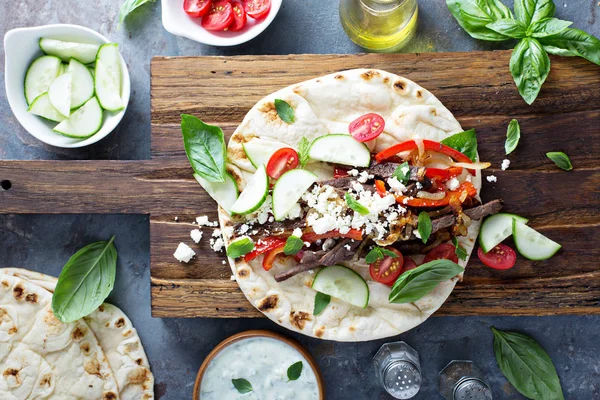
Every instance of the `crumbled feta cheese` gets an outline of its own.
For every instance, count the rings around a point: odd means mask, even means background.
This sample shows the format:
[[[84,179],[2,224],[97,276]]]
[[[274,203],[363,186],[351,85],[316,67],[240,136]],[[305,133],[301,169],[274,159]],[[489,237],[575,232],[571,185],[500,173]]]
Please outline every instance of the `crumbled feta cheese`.
[[[351,183],[352,189],[358,193],[359,193],[365,190],[364,189],[363,185],[355,181],[352,181]]]
[[[348,244],[344,246],[346,250],[350,251],[351,250],[351,246]]]
[[[447,189],[453,191],[457,189],[460,185],[460,183],[458,179],[454,177],[455,178],[450,179],[446,184]]]
[[[363,171],[359,174],[358,181],[358,182],[362,183],[366,183],[369,179],[373,179],[374,177],[374,175],[369,175],[367,171]]]
[[[268,222],[272,223],[273,221],[274,223],[274,218],[275,217],[271,216],[268,218]]]
[[[246,224],[242,224],[239,229],[239,234],[245,234],[251,228]]]
[[[176,215],[174,219],[177,223],[179,221],[179,217],[177,216]]]
[[[505,159],[502,161],[501,168],[503,170],[505,170],[509,168],[510,164],[510,160],[509,159]]]
[[[406,165],[401,168],[401,170],[402,174],[407,175],[408,175],[410,171],[410,167],[407,165]]]
[[[221,236],[221,230],[219,229],[214,229],[212,235],[212,237],[217,237]]]
[[[292,233],[292,236],[295,236],[299,238],[302,236],[302,230],[299,228],[295,228]]]
[[[181,242],[178,246],[174,254],[173,255],[179,262],[183,262],[187,263],[195,256],[195,252],[187,245],[185,243]]]
[[[325,251],[327,251],[334,247],[335,243],[335,240],[330,238],[326,239],[322,246],[322,250]]]
[[[312,244],[310,242],[304,242],[304,246],[308,247]]]
[[[395,177],[392,177],[387,180],[388,185],[389,185],[392,192],[396,193],[401,194],[405,191],[406,191],[406,186],[402,183]]]
[[[199,226],[217,226],[218,224],[216,221],[214,222],[209,221],[208,216],[201,216],[196,218],[196,221]]]
[[[486,177],[487,181],[491,183],[493,182],[497,182],[497,177],[493,175],[490,175]]]
[[[422,190],[423,186],[420,182],[416,182],[416,188],[420,190],[421,188]]]
[[[357,169],[352,169],[348,171],[348,175],[350,176],[354,176],[354,177],[358,176],[359,172]]]
[[[227,264],[226,260],[222,260],[222,264],[225,265]]]
[[[300,217],[301,211],[301,207],[299,203],[295,203],[288,213],[286,217],[288,219],[296,219]]]
[[[413,230],[413,234],[419,239],[421,239],[421,236],[418,230]]]
[[[231,275],[230,279],[231,281],[235,281],[236,279],[234,275]]]
[[[211,245],[212,249],[216,252],[218,252],[222,250],[224,246],[225,245],[223,240],[221,238],[217,238]],[[212,243],[212,240],[211,241]]]
[[[195,229],[190,232],[190,237],[195,241],[193,242],[198,243],[201,241],[203,233],[199,229]]]

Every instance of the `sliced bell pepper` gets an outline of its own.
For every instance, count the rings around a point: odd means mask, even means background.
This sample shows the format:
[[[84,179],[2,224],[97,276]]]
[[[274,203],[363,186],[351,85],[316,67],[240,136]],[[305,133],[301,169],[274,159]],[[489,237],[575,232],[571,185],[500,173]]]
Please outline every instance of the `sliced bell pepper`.
[[[313,232],[308,232],[303,234],[302,240],[306,242],[312,243],[318,240],[330,238],[348,238],[356,240],[362,240],[363,234],[361,230],[357,229],[351,229],[347,233],[341,234],[338,230],[334,230],[321,234],[317,234]]]
[[[461,167],[450,167],[446,169],[432,168],[426,168],[425,176],[431,179],[436,179],[441,182],[445,182],[461,174],[464,168]]]
[[[375,185],[377,192],[381,197],[385,197],[387,194],[387,189],[386,189],[384,181],[380,180],[375,180]]]
[[[449,205],[451,201],[460,200],[461,204],[466,198],[475,196],[477,194],[477,190],[471,182],[465,182],[456,190],[447,192],[445,197],[439,200],[435,200],[397,195],[395,197],[397,202],[403,205],[407,205],[413,207],[441,207]],[[465,198],[461,200],[462,196]]]
[[[270,236],[259,240],[256,244],[253,250],[249,253],[244,256],[244,261],[248,262],[254,259],[260,255],[269,251],[281,245],[281,244],[285,244],[286,240],[280,237]]]
[[[266,252],[264,257],[263,260],[262,265],[264,270],[269,271],[273,266],[274,261],[277,255],[284,252],[285,242],[284,240],[284,243]]]
[[[425,150],[438,152],[448,156],[459,162],[469,163],[473,163],[467,156],[452,148],[441,143],[430,140],[423,140],[423,145]],[[413,140],[409,140],[392,146],[376,154],[375,158],[378,163],[389,158],[401,152],[418,149],[416,142]],[[475,174],[474,171],[469,170],[471,174]]]

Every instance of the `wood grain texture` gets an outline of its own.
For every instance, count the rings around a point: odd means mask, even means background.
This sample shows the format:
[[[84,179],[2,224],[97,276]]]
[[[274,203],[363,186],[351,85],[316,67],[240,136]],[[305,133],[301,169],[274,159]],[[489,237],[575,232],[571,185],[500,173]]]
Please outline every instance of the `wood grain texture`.
[[[498,183],[484,183],[483,199],[504,198],[506,211],[528,216],[533,227],[562,244],[564,248],[551,260],[534,262],[519,257],[517,266],[509,271],[497,271],[484,267],[475,257],[470,261],[464,282],[459,283],[451,296],[436,315],[536,315],[600,313],[600,251],[597,245],[600,234],[600,170],[597,165],[600,152],[600,68],[582,59],[552,57],[552,71],[535,103],[528,107],[518,94],[508,70],[509,51],[489,52],[413,54],[323,55],[154,58],[151,66],[152,160],[143,161],[0,161],[0,180],[11,180],[12,189],[0,192],[0,213],[150,213],[152,296],[152,314],[158,317],[262,317],[251,305],[232,280],[230,266],[223,263],[225,257],[212,251],[208,243],[213,228],[202,228],[205,238],[196,246],[189,235],[196,216],[206,215],[216,221],[216,206],[193,179],[183,148],[179,123],[181,113],[191,113],[222,127],[228,139],[251,106],[262,97],[282,87],[340,70],[360,67],[385,69],[413,80],[432,92],[452,111],[464,128],[477,128],[481,159],[492,162],[492,168],[484,173],[497,175]],[[511,165],[507,171],[500,171],[508,122],[515,117],[521,124],[522,138],[516,151],[510,155]],[[571,158],[576,170],[564,173],[545,157],[547,151],[565,151]],[[172,255],[179,242],[189,243],[198,256],[189,264],[178,263]]]

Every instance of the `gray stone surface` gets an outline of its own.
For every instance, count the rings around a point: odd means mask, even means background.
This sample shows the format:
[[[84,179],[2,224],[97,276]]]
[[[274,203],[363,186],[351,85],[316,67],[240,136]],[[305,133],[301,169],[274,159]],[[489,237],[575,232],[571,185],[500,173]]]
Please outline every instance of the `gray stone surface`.
[[[231,334],[247,329],[262,328],[282,332],[301,341],[317,359],[324,373],[329,399],[388,399],[375,382],[371,358],[383,341],[348,344],[313,340],[284,331],[268,320],[154,319],[150,316],[149,287],[149,225],[147,216],[92,215],[32,216],[0,215],[0,266],[18,266],[57,275],[69,256],[85,244],[116,234],[119,257],[116,287],[109,299],[127,312],[140,332],[156,377],[158,399],[190,399],[195,374],[203,359],[216,344]],[[41,144],[22,129],[10,111],[3,89],[0,93],[0,159],[147,159],[150,153],[149,64],[151,56],[316,53],[353,53],[362,51],[345,36],[338,21],[336,0],[285,0],[279,16],[263,34],[247,44],[226,49],[214,48],[168,34],[160,23],[160,4],[150,4],[140,9],[117,31],[117,17],[120,0],[104,0],[85,2],[74,0],[50,0],[43,2],[28,0],[11,1],[3,0],[0,4],[0,34],[17,27],[57,23],[83,24],[120,43],[132,77],[132,95],[127,114],[117,130],[101,142],[85,149],[73,150],[56,149]],[[417,399],[437,399],[437,373],[451,359],[472,359],[480,366],[490,381],[496,399],[523,398],[512,389],[497,367],[493,354],[490,326],[524,332],[533,336],[548,350],[556,365],[567,398],[581,400],[600,399],[599,335],[600,316],[562,316],[558,317],[435,317],[397,339],[405,340],[419,351],[424,375],[424,386]],[[404,50],[411,52],[488,50],[509,48],[511,43],[491,44],[473,40],[462,31],[448,13],[442,0],[420,0],[419,36]],[[600,8],[597,0],[557,1],[557,17],[574,21],[574,26],[600,36],[600,24],[595,20]]]

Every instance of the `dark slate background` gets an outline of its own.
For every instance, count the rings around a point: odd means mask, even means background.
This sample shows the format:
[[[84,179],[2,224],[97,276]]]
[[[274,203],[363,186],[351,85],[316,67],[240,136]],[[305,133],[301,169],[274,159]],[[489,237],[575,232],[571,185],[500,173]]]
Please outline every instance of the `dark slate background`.
[[[149,217],[141,215],[0,215],[0,267],[17,266],[57,275],[70,255],[86,244],[115,234],[119,257],[116,286],[109,300],[123,309],[131,318],[141,335],[155,375],[157,399],[190,399],[196,372],[203,359],[214,346],[229,335],[248,329],[270,329],[298,339],[317,359],[325,377],[329,399],[390,399],[375,381],[371,358],[383,341],[345,344],[311,339],[287,332],[268,320],[196,319],[153,319],[150,314],[149,281]],[[246,44],[230,48],[214,48],[168,34],[162,27],[160,20],[161,3],[147,5],[137,11],[121,28],[117,30],[118,0],[83,2],[76,0],[0,1],[0,31],[2,35],[11,28],[57,23],[83,24],[118,42],[131,74],[132,92],[127,114],[117,130],[101,142],[84,149],[68,150],[49,147],[39,142],[22,129],[10,111],[4,90],[0,91],[0,159],[147,159],[150,155],[150,129],[149,64],[152,56],[317,53],[354,53],[362,51],[348,39],[339,24],[337,8],[339,2],[332,0],[286,0],[276,20],[262,35]],[[503,377],[494,359],[490,326],[523,332],[535,337],[547,350],[554,361],[561,379],[566,398],[579,400],[600,399],[600,316],[561,316],[554,317],[433,317],[420,326],[396,338],[408,341],[420,354],[425,383],[417,399],[441,399],[437,391],[437,374],[451,359],[472,359],[481,367],[490,383],[496,399],[522,399]],[[512,47],[510,43],[493,44],[477,41],[465,34],[451,17],[442,0],[420,0],[419,33],[406,52],[463,51],[503,49]],[[600,24],[596,18],[600,11],[598,0],[557,1],[557,17],[573,21],[575,26],[600,37]],[[4,73],[0,71],[0,80],[4,83]],[[4,64],[4,49],[0,55]]]

